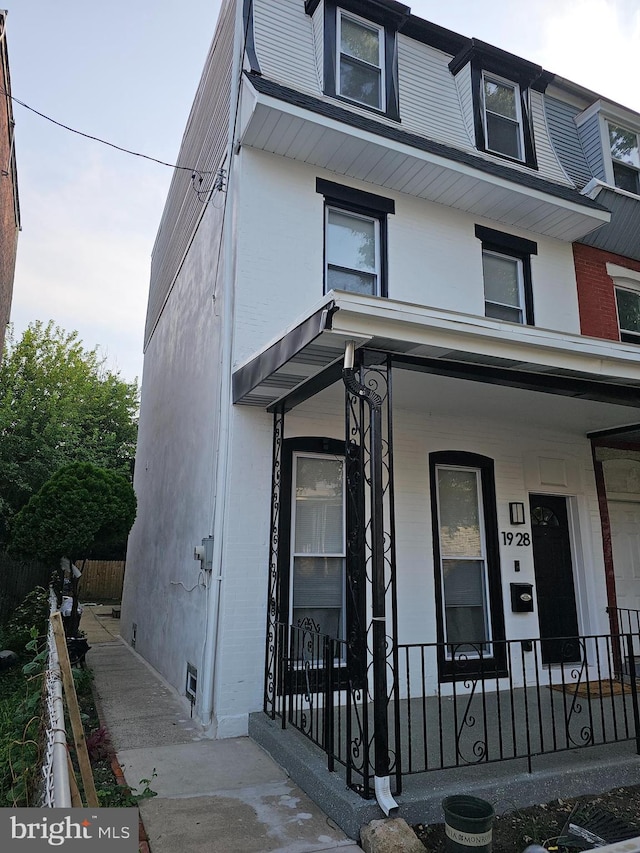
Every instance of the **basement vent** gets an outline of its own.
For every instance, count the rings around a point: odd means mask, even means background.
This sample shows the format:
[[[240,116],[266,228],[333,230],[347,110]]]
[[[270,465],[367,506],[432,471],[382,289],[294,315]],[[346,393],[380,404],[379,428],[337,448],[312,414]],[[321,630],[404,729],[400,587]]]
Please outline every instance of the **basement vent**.
[[[187,662],[187,669],[185,693],[191,704],[192,710],[196,700],[197,690],[197,669],[191,664]]]

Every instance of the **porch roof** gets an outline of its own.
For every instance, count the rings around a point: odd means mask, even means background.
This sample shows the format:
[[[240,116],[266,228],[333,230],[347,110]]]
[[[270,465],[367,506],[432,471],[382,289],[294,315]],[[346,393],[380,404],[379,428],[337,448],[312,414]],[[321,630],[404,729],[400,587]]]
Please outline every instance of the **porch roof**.
[[[429,373],[607,403],[640,408],[640,361],[637,347],[628,344],[503,322],[473,315],[444,311],[389,299],[342,292],[331,292],[302,319],[233,372],[233,402],[273,409],[282,406],[287,411],[337,381],[341,375],[345,343],[353,339],[357,347],[391,356],[394,365]]]

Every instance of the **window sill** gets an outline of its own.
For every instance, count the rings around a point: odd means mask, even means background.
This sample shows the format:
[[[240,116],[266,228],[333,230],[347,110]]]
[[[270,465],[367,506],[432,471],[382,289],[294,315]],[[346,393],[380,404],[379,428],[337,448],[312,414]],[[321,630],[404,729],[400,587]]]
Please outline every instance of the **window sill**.
[[[376,108],[368,105],[348,98],[340,94],[328,92],[323,92],[326,96],[349,106],[361,109],[376,116],[386,118],[399,125],[402,123],[399,115],[397,116],[384,109]]]
[[[506,162],[527,167],[533,171],[540,171],[537,162],[515,158],[505,154],[482,147],[477,148],[479,153],[482,153]]]

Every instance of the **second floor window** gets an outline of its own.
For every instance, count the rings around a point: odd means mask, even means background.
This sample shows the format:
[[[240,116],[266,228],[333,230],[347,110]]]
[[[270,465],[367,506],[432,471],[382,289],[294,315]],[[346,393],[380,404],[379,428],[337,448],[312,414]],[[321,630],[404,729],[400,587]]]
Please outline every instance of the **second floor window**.
[[[347,14],[339,9],[338,16],[338,43],[337,92],[343,97],[379,110],[383,109],[384,75],[384,30],[380,27]]]
[[[380,295],[380,250],[379,223],[377,219],[329,207],[326,211],[326,273],[325,278],[327,290],[337,289],[372,295]]]
[[[521,324],[525,323],[523,265],[521,259],[483,249],[482,257],[485,300],[485,316]]]
[[[629,343],[640,344],[640,291],[616,287],[615,292],[620,334],[621,341]]]
[[[537,243],[483,226],[476,225],[475,230],[476,237],[482,241],[482,259],[485,317],[526,325],[533,325],[533,296],[531,272],[531,255],[537,254]]]
[[[316,192],[324,194],[324,291],[339,290],[375,296],[387,296],[387,216],[395,212],[395,202],[391,199],[318,178],[316,182]]]
[[[609,122],[608,126],[610,147],[612,161],[614,184],[619,188],[635,194],[640,194],[640,152],[639,135],[634,131]]]
[[[523,135],[519,85],[494,76],[483,74],[482,98],[484,118],[485,145],[487,150],[518,160],[523,160]]]

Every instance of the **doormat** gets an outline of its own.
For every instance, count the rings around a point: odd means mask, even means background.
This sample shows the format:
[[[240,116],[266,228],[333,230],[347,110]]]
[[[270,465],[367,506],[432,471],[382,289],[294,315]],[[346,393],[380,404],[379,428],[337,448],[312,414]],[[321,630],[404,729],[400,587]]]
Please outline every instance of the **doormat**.
[[[630,693],[630,687],[618,681],[608,680],[603,681],[577,682],[568,682],[564,684],[556,684],[550,685],[552,689],[559,691],[563,691],[573,696],[597,698]]]

